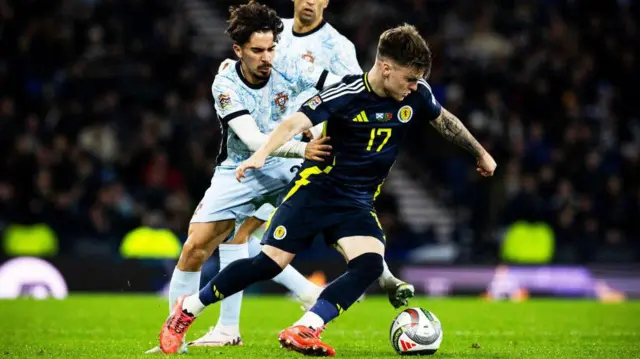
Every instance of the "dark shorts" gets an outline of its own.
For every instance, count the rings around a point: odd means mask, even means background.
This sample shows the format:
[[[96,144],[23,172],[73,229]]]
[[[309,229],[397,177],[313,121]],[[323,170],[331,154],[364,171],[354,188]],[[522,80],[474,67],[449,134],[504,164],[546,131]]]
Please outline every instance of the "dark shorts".
[[[262,244],[267,244],[291,253],[297,253],[309,247],[316,235],[322,233],[326,243],[330,246],[335,245],[339,239],[354,236],[368,236],[378,238],[384,245],[385,239],[383,231],[373,208],[365,208],[356,201],[351,204],[344,198],[337,198],[328,185],[309,183],[299,185],[295,180],[287,190],[287,196],[273,214],[267,224],[267,229],[262,240]]]

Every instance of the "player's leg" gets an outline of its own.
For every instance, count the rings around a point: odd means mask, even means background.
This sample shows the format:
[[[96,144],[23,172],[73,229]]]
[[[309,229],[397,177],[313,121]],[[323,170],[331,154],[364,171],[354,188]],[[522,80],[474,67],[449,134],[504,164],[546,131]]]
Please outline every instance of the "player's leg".
[[[378,282],[381,288],[387,292],[389,301],[395,309],[404,306],[408,306],[408,300],[416,295],[414,286],[394,276],[387,265],[386,261],[383,261],[383,274],[378,278]]]
[[[320,340],[319,335],[325,325],[351,306],[383,272],[383,259],[385,248],[384,244],[385,238],[374,212],[365,209],[355,208],[351,209],[339,208],[334,211],[339,214],[339,220],[324,230],[325,239],[329,245],[338,245],[348,262],[348,267],[344,274],[329,284],[321,294],[316,303],[303,317],[292,326],[282,331],[278,337],[283,347],[310,355],[331,356],[335,355],[335,350]]]
[[[313,283],[306,278],[292,266],[289,265],[284,268],[282,272],[272,280],[282,285],[291,291],[300,301],[307,311],[316,301],[323,288]],[[256,212],[252,221],[243,223],[243,225],[248,224],[246,233],[251,233],[251,237],[249,240],[249,249],[250,255],[259,253],[261,249],[260,239],[253,235],[264,222],[268,221],[275,210],[273,206],[267,203],[260,207]]]
[[[347,271],[324,289],[314,307],[308,312],[295,324],[309,326],[317,328],[332,320],[352,305],[381,274],[383,270],[384,245],[377,238],[365,236],[355,236],[339,239],[339,243],[348,261]]]
[[[395,309],[408,305],[408,300],[415,295],[415,291],[414,286],[395,277],[387,265],[386,261],[383,261],[383,274],[378,278],[378,282],[381,288],[387,293],[389,301]],[[346,261],[347,258],[344,252],[339,245],[335,245],[335,249],[344,256]]]
[[[236,213],[243,210],[249,210],[254,207],[250,204],[252,189],[245,183],[236,182],[233,169],[218,168],[212,177],[211,184],[195,210],[190,222],[188,238],[184,245],[170,284],[169,305],[171,310],[178,296],[195,294],[199,289],[200,271],[204,263],[218,246],[227,238],[234,229]]]
[[[364,236],[342,238],[339,243],[348,260],[348,267],[346,272],[327,286],[320,295],[315,305],[308,311],[292,326],[282,331],[279,335],[279,340],[285,348],[311,355],[333,356],[336,352],[332,347],[320,341],[319,335],[324,329],[325,324],[331,321],[352,305],[381,274],[383,270],[384,245],[377,238]]]
[[[207,258],[209,258],[215,249],[224,239],[228,237],[232,230],[234,225],[234,219],[225,221],[204,223],[191,223],[189,227],[189,234],[171,278],[169,288],[169,297],[170,317],[173,308],[178,299],[198,292],[200,285],[201,268]],[[186,343],[179,343],[173,352],[186,353]],[[161,346],[157,346],[146,351],[145,354],[152,354],[162,352]]]
[[[262,252],[255,257],[236,261],[230,264],[224,269],[196,294],[186,297],[181,297],[172,310],[172,315],[163,325],[160,337],[160,345],[164,353],[175,353],[188,329],[198,315],[208,306],[242,290],[251,284],[273,278],[283,270],[291,261],[298,251],[308,246],[311,237],[307,234],[315,228],[301,227],[300,236],[296,236],[296,223],[307,221],[297,208],[287,205],[287,209],[277,211],[272,220],[272,224],[265,234],[265,238],[273,239],[262,247]]]
[[[169,291],[169,305],[171,308],[179,296],[192,294],[198,291],[200,282],[200,272],[203,264],[211,255],[218,245],[232,232],[234,225],[234,220],[221,221],[205,223],[191,223],[189,227],[188,238],[184,245],[171,279]]]
[[[175,317],[172,313],[178,298],[197,293],[200,287],[200,275],[201,267],[214,251],[229,235],[234,230],[236,213],[252,212],[254,207],[250,202],[254,190],[246,184],[252,180],[242,183],[237,182],[233,169],[217,168],[210,185],[195,211],[191,220],[189,236],[184,246],[171,280],[169,297],[170,301],[170,318]]]
[[[233,346],[243,345],[240,333],[239,326],[240,315],[243,295],[243,290],[221,301],[220,314],[216,325],[212,327],[204,335],[197,339],[188,343],[189,346],[202,347]],[[256,255],[260,252],[253,253],[251,256],[248,250],[248,241],[253,231],[261,226],[263,221],[253,217],[248,217],[240,226],[236,226],[236,230],[232,239],[224,243],[219,246],[220,265],[220,271],[236,260],[248,258]]]
[[[164,353],[175,353],[179,348],[186,332],[198,315],[208,306],[245,289],[249,285],[272,278],[280,272],[284,266],[288,265],[295,255],[270,246],[265,246],[260,254],[255,257],[235,261],[222,270],[203,288],[198,293],[187,296],[180,297],[173,309],[172,313],[163,326],[160,336],[160,347]]]

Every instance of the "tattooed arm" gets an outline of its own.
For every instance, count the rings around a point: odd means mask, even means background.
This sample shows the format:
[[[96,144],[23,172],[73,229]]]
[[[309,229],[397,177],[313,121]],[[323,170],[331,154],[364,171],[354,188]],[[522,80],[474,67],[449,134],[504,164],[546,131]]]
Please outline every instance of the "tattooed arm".
[[[471,134],[468,130],[457,117],[442,107],[441,115],[435,120],[430,122],[432,126],[438,130],[441,134],[444,137],[448,140],[470,152],[474,157],[478,157],[482,154],[487,152],[486,151]]]
[[[491,156],[480,144],[473,136],[457,117],[442,107],[440,116],[436,119],[430,122],[433,127],[440,132],[443,137],[468,151],[477,159],[478,171],[484,176],[492,176],[497,165]]]

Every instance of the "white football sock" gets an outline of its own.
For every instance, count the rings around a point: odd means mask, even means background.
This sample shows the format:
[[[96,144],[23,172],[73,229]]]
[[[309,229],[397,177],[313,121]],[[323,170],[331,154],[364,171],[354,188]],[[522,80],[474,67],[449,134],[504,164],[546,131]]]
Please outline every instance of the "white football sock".
[[[238,331],[241,307],[243,295],[243,290],[231,296],[223,299],[221,303],[220,314],[218,324],[224,325],[227,330],[234,328]],[[220,270],[222,271],[226,266],[235,261],[241,259],[249,258],[248,243],[242,244],[222,244],[219,246],[220,256]]]
[[[387,283],[394,284],[400,281],[391,273],[387,264],[386,261],[383,261],[383,272],[381,276],[379,277],[378,281],[380,286],[384,288],[385,287]]]
[[[273,278],[272,280],[284,286],[299,297],[310,297],[315,296],[322,291],[321,287],[313,283],[303,276],[303,275],[290,265],[287,265],[280,274]],[[252,235],[249,241],[249,251],[251,258],[261,252],[260,238]]]
[[[256,232],[250,236],[248,243],[248,249],[249,255],[250,257],[254,257],[260,253],[262,251],[261,238],[255,235]]]
[[[183,305],[183,310],[185,310],[195,316],[197,316],[204,310],[205,306],[200,300],[199,298],[199,294],[197,293],[192,295],[191,295],[184,300]]]
[[[170,311],[179,297],[185,295],[190,295],[198,293],[199,290],[201,271],[193,272],[180,271],[176,266],[171,278],[169,290],[169,311]]]
[[[320,316],[313,312],[309,311],[308,311],[302,316],[303,317],[293,324],[295,325],[293,326],[301,325],[317,329],[321,327],[325,324],[324,321]]]
[[[299,297],[313,297],[319,295],[323,288],[310,281],[306,278],[291,265],[287,265],[280,274],[273,278],[273,281],[282,285],[289,289],[292,292]]]

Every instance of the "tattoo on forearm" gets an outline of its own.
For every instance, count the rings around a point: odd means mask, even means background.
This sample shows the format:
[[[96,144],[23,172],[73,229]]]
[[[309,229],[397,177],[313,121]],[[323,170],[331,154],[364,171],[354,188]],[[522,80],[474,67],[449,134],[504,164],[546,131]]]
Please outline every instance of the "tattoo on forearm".
[[[466,150],[476,157],[483,153],[484,149],[457,117],[443,108],[441,116],[437,120],[431,121],[432,126],[436,128],[440,132],[443,137]]]

